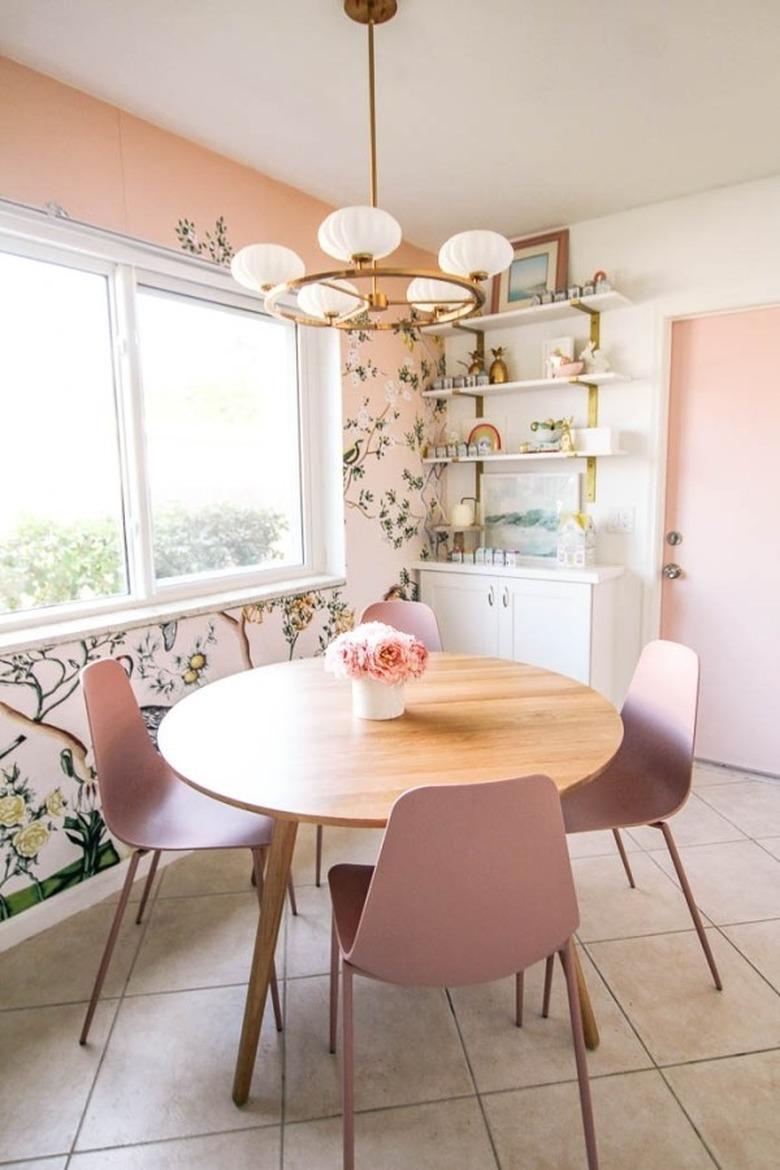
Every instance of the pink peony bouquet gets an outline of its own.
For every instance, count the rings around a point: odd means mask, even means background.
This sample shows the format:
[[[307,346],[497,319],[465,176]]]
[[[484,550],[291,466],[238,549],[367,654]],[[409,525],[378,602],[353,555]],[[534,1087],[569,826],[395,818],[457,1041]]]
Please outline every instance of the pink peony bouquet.
[[[424,644],[413,636],[379,622],[368,622],[339,636],[328,646],[325,656],[326,669],[340,678],[361,679],[369,678],[390,685],[402,683],[411,678],[418,678],[424,673],[428,652]]]

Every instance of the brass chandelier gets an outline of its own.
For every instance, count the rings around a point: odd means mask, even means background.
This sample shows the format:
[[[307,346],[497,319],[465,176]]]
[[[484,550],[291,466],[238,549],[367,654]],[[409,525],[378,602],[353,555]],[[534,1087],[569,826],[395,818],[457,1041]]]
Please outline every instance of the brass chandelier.
[[[377,206],[377,173],[374,28],[395,16],[398,0],[343,0],[346,16],[367,27],[368,47],[370,154],[370,205],[341,208],[328,215],[318,229],[319,248],[346,266],[306,274],[303,260],[292,249],[272,243],[250,244],[235,254],[230,267],[236,282],[264,295],[266,308],[274,315],[302,325],[343,329],[386,330],[413,327],[428,323],[449,323],[475,315],[485,303],[484,281],[509,267],[514,253],[507,239],[494,231],[476,230],[458,233],[445,242],[438,253],[439,270],[380,265],[401,244],[402,228],[388,212]]]

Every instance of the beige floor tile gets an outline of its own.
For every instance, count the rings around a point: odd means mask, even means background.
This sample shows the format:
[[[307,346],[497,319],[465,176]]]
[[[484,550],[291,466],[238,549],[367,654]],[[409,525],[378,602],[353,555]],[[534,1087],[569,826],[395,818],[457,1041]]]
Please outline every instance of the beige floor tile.
[[[619,856],[609,857],[583,858],[573,861],[573,869],[581,919],[578,937],[585,941],[625,937],[685,929],[690,926],[690,919],[684,900],[676,887],[645,854],[638,852],[631,855],[630,862],[638,888],[630,889]]]
[[[355,981],[355,1055],[356,1109],[371,1109],[423,1102],[474,1093],[473,1087],[446,994],[437,990],[401,988],[358,977]],[[328,978],[318,977],[287,982],[286,1031],[286,1121],[308,1120],[336,1114],[340,1111],[339,1058],[328,1053]]]
[[[219,1167],[228,1167],[232,1170],[278,1170],[280,1154],[280,1129],[276,1125],[248,1131],[241,1131],[148,1144],[77,1154],[71,1159],[70,1170],[215,1170]]]
[[[159,900],[155,906],[126,991],[131,995],[247,982],[259,916],[258,902],[255,891],[246,893]],[[283,947],[279,946],[278,970],[283,968]]]
[[[141,876],[136,879],[131,889],[130,902],[135,903],[140,902],[151,862],[151,853],[141,858],[137,871]],[[116,905],[122,890],[117,890],[102,901],[101,905]],[[153,899],[162,881],[163,872],[159,868],[149,897]]]
[[[681,848],[680,853],[698,907],[714,922],[719,925],[780,917],[780,863],[754,842],[746,841]],[[672,862],[667,852],[652,855],[667,873],[673,874]]]
[[[65,1170],[67,1159],[66,1157],[61,1157],[38,1160],[8,1163],[3,1163],[3,1170]]]
[[[744,839],[744,834],[705,802],[710,799],[691,794],[684,808],[670,818],[669,823],[678,847],[689,845],[707,844]],[[661,830],[646,826],[627,830],[627,834],[644,849],[657,851],[665,847]],[[707,789],[708,794],[721,791],[720,786]],[[737,790],[744,785],[731,785]]]
[[[328,826],[323,830],[322,884],[327,885],[327,874],[330,867],[338,863],[375,864],[384,830],[360,829]],[[315,881],[315,825],[301,824],[297,835],[293,866],[293,873],[296,885],[313,885]]]
[[[163,898],[228,893],[239,893],[251,891],[252,858],[249,849],[228,849],[224,850],[198,850],[184,856],[166,867],[162,874],[159,897]]]
[[[726,783],[734,783],[748,779],[748,774],[736,769],[714,764],[703,763],[698,761],[694,764],[693,773],[693,784],[696,789]]]
[[[715,989],[696,933],[689,932],[592,944],[589,949],[596,964],[655,1060],[662,1065],[691,1060],[706,1059],[780,1045],[780,998],[718,932],[711,929],[707,933],[725,989],[720,993]]]
[[[750,837],[769,837],[780,834],[780,782],[751,780],[747,782],[714,786],[702,795],[702,799]]]
[[[666,1075],[684,1107],[716,1158],[722,1170],[776,1170],[780,1157],[780,1051],[733,1057],[725,1060],[687,1065],[667,1070]]]
[[[297,892],[298,916],[288,913],[286,929],[286,971],[288,978],[329,973],[330,965],[331,907],[328,887],[301,886]]]
[[[724,932],[740,951],[772,984],[780,993],[780,919],[763,922],[756,922],[722,928]]]
[[[774,856],[780,859],[780,837],[776,837],[774,838],[764,838],[759,841],[761,847]]]
[[[658,1072],[640,1072],[591,1080],[593,1108],[601,1170],[713,1170],[714,1163]],[[489,1096],[482,1099],[503,1170],[585,1170],[586,1159],[577,1084],[570,1083]]]
[[[114,907],[99,904],[84,911],[0,954],[0,1009],[88,1001],[94,981],[114,914]],[[142,937],[142,928],[135,925],[133,915],[128,908],[104,986],[103,998],[121,995],[132,962]]]
[[[2,1013],[0,1021],[0,1161],[38,1158],[69,1152],[95,1076],[111,1022],[117,1009],[116,1001],[99,1004],[93,1022],[89,1044],[82,1048],[77,1042],[83,1019],[83,1005],[27,1009]]]
[[[476,1100],[472,1098],[362,1114],[356,1117],[356,1163],[366,1170],[493,1170],[495,1162],[481,1111]],[[292,1125],[285,1129],[284,1170],[341,1170],[342,1162],[340,1117]]]
[[[545,1020],[540,1016],[544,964],[538,964],[526,973],[524,1023],[521,1030],[514,1023],[514,979],[509,979],[490,984],[452,989],[452,1000],[478,1090],[482,1093],[566,1080],[576,1076],[565,982],[560,964],[556,965],[550,1016]],[[597,1050],[589,1054],[589,1066],[593,1075],[651,1067],[652,1063],[587,957],[580,955],[600,1033],[601,1043]]]
[[[613,833],[609,830],[571,834],[567,838],[567,844],[571,858],[587,857],[608,855],[617,858],[620,864]],[[639,845],[624,833],[623,835],[624,847],[628,853],[641,849]]]
[[[123,1000],[76,1147],[80,1150],[246,1128],[280,1121],[281,1095],[281,1045],[270,1016],[266,1014],[250,1100],[240,1111],[231,1100],[231,1088],[245,996],[243,986],[131,998]]]

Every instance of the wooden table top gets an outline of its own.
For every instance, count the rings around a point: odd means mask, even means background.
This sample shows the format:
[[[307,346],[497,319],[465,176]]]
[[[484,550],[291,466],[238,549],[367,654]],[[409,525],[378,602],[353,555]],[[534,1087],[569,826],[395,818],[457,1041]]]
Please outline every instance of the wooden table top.
[[[195,787],[226,802],[283,819],[358,826],[383,826],[393,803],[402,792],[421,785],[490,781],[537,773],[549,774],[562,792],[593,777],[611,760],[623,738],[622,722],[614,707],[594,690],[564,676],[510,661],[456,654],[432,654],[424,677],[405,685],[406,713],[390,721],[365,721],[352,715],[351,684],[327,674],[322,658],[296,660],[245,671],[213,683],[182,700],[165,716],[159,730],[159,748],[170,765]]]

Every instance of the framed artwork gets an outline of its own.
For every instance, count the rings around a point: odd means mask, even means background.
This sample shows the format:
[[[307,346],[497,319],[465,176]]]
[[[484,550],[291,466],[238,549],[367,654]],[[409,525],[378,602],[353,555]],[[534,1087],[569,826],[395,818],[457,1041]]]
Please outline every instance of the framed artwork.
[[[491,312],[496,313],[530,306],[533,296],[567,287],[568,274],[569,230],[562,230],[513,241],[514,257],[510,267],[493,279]]]
[[[549,378],[553,376],[554,370],[549,358],[556,354],[563,355],[570,361],[574,361],[574,347],[575,343],[573,337],[559,337],[544,340],[542,344],[543,361],[542,365],[544,377]]]
[[[485,474],[481,478],[481,498],[482,522],[485,526],[484,544],[489,547],[517,550],[522,556],[554,559],[557,554],[557,536],[560,519],[563,514],[580,511],[581,499],[581,474],[567,473]]]

